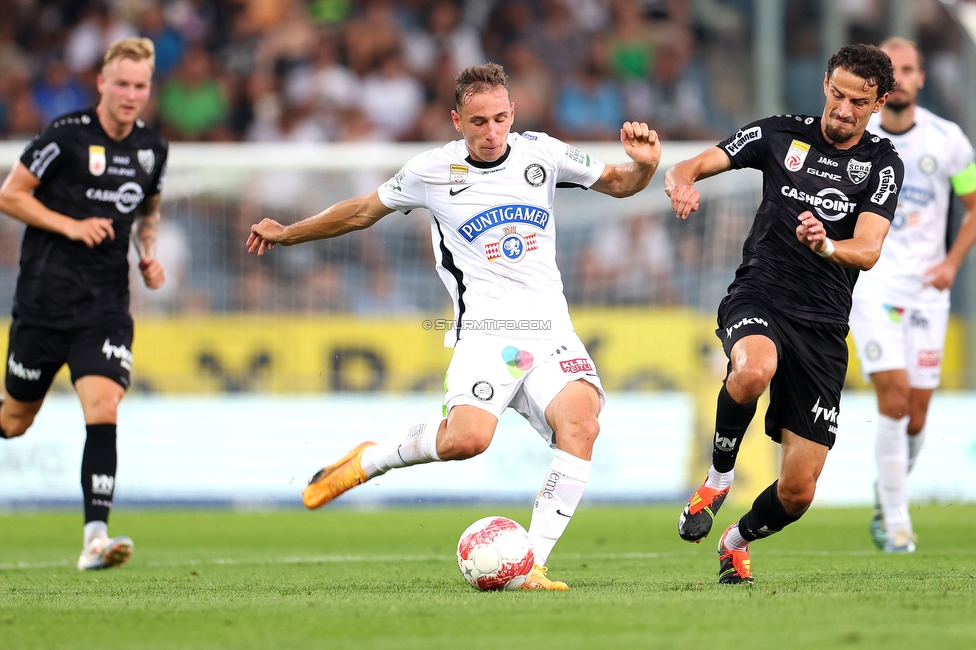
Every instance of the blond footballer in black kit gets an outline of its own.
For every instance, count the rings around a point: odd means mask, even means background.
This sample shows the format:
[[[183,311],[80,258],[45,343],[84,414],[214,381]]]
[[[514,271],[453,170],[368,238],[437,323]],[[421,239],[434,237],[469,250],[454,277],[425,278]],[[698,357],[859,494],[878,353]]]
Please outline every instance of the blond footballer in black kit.
[[[836,437],[840,397],[848,362],[846,339],[853,290],[859,271],[870,269],[877,261],[894,213],[905,170],[891,142],[865,131],[870,116],[882,109],[895,81],[889,56],[874,46],[852,44],[830,58],[824,80],[825,106],[822,116],[776,116],[749,124],[729,139],[668,171],[664,183],[677,217],[686,218],[698,207],[700,196],[693,182],[732,169],[750,167],[763,171],[763,198],[743,248],[743,259],[719,308],[717,333],[729,358],[729,371],[718,398],[713,458],[705,483],[695,491],[679,519],[679,536],[695,543],[706,537],[732,483],[736,456],[744,434],[756,411],[756,401],[768,385],[771,399],[765,418],[766,433],[783,447],[780,478],[757,497],[751,510],[725,531],[719,543],[719,583],[753,582],[748,546],[798,520],[813,501],[817,480]]]
[[[129,239],[133,227],[142,278],[149,289],[159,288],[165,281],[164,271],[155,254],[161,188],[168,151],[168,142],[137,119],[149,98],[155,59],[153,43],[146,38],[131,38],[114,43],[107,51],[98,81],[98,106],[59,117],[31,142],[0,188],[0,211],[26,223],[9,340],[4,400],[0,409],[0,436],[7,438],[23,435],[33,422],[58,370],[67,362],[84,414],[87,432],[81,472],[85,516],[84,545],[77,564],[80,570],[108,568],[127,562],[133,550],[132,540],[124,536],[109,538],[106,526],[115,488],[117,408],[131,380],[133,324],[129,311]]]

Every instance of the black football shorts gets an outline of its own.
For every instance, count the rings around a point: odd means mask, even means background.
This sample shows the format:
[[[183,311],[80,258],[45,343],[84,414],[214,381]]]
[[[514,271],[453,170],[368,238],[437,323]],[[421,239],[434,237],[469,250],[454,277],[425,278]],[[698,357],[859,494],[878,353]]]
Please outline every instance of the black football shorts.
[[[717,334],[728,357],[735,342],[746,336],[758,334],[773,340],[777,350],[777,369],[769,385],[770,397],[765,420],[766,433],[776,442],[781,442],[781,429],[787,429],[804,438],[832,448],[836,439],[840,399],[848,367],[847,324],[819,323],[789,318],[763,305],[759,297],[734,294],[723,299],[719,309]]]
[[[101,376],[111,379],[127,390],[131,378],[133,327],[131,320],[69,330],[60,330],[25,324],[14,318],[10,328],[5,386],[8,395],[20,401],[31,402],[42,399],[50,388],[56,374],[66,362],[69,366],[72,383],[85,376]]]

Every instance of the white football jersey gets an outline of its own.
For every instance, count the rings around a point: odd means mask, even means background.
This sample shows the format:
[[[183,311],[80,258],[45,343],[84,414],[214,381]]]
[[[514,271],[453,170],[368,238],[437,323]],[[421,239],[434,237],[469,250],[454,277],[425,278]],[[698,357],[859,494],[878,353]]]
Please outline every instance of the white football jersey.
[[[854,290],[854,299],[869,299],[900,307],[948,305],[950,292],[923,285],[925,273],[946,259],[946,234],[951,195],[951,179],[974,162],[974,149],[958,125],[942,118],[921,107],[915,107],[915,126],[902,134],[890,134],[880,127],[880,114],[872,115],[867,130],[891,140],[904,163],[905,173],[894,220],[884,242],[881,257],[870,271],[861,273]]]
[[[556,263],[556,233],[553,206],[557,183],[589,187],[599,179],[605,166],[574,147],[543,133],[510,133],[507,153],[491,164],[472,160],[462,139],[417,155],[378,190],[380,200],[388,207],[405,213],[422,206],[431,212],[431,231],[437,271],[454,301],[454,327],[445,334],[445,345],[450,347],[468,331],[531,338],[559,338],[574,332]]]

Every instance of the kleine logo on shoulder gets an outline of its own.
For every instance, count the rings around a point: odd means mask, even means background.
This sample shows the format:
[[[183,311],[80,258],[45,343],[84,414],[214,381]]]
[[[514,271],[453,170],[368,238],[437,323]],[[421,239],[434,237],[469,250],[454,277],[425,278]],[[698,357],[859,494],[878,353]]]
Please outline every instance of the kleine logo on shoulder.
[[[593,372],[593,367],[589,359],[585,358],[578,358],[560,362],[560,367],[565,374],[574,374],[584,372]]]

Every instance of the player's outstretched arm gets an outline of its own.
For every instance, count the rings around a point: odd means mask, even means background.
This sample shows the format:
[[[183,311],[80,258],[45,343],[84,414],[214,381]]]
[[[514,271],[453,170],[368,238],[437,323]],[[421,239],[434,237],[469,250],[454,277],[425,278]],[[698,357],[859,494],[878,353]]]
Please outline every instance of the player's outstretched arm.
[[[607,164],[601,176],[590,188],[617,198],[629,197],[647,187],[659,164],[661,152],[660,142],[656,132],[649,129],[645,122],[628,122],[623,124],[620,133],[620,139],[626,153],[633,162],[616,165]]]
[[[700,200],[700,193],[693,187],[694,181],[716,175],[731,168],[731,162],[727,154],[718,147],[711,147],[693,158],[677,163],[666,172],[664,183],[665,191],[671,199],[672,208],[678,218],[685,219],[694,211],[698,211]]]
[[[161,218],[160,209],[161,196],[159,193],[146,198],[140,206],[141,215],[134,225],[134,244],[140,257],[139,266],[145,285],[151,289],[159,289],[165,282],[165,273],[162,264],[156,257],[156,250],[158,235],[158,226]]]
[[[883,216],[870,212],[863,212],[859,214],[853,238],[835,241],[828,238],[822,223],[809,210],[798,215],[799,224],[796,229],[796,237],[815,253],[839,265],[860,270],[870,270],[879,259],[884,239],[890,227],[890,222]]]
[[[271,219],[265,218],[260,223],[252,225],[246,246],[249,253],[256,253],[261,256],[277,244],[288,246],[315,240],[335,237],[352,231],[365,229],[393,211],[379,200],[378,192],[374,190],[372,193],[337,203],[318,214],[293,224],[285,226]]]
[[[33,196],[32,191],[40,185],[40,180],[31,173],[21,162],[17,161],[0,188],[0,211],[31,226],[60,234],[74,241],[82,241],[87,247],[92,248],[107,238],[114,239],[114,231],[111,219],[96,217],[78,220],[49,209]]]
[[[952,287],[956,276],[970,250],[976,241],[976,191],[959,196],[965,208],[965,215],[961,226],[953,244],[943,262],[925,272],[925,284],[933,286],[937,289],[942,290]]]

